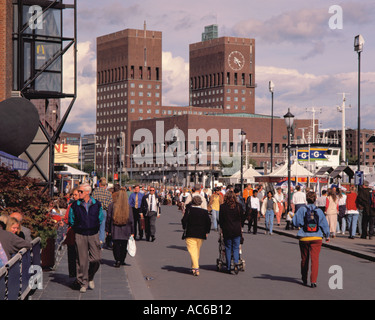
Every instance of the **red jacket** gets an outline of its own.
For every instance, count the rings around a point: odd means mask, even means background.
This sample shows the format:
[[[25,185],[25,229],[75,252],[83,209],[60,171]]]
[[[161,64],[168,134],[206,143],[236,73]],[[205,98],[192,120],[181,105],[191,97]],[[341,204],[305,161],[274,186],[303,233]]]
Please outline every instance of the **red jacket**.
[[[350,192],[352,193],[347,194],[346,204],[347,210],[357,210],[356,202],[357,194],[354,192]]]

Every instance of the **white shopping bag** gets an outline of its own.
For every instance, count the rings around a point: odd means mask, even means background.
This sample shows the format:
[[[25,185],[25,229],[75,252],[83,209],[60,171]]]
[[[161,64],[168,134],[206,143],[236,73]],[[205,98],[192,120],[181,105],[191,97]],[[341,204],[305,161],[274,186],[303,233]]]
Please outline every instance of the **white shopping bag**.
[[[128,241],[127,248],[128,254],[133,257],[136,255],[136,245],[135,240],[133,236],[131,236]]]

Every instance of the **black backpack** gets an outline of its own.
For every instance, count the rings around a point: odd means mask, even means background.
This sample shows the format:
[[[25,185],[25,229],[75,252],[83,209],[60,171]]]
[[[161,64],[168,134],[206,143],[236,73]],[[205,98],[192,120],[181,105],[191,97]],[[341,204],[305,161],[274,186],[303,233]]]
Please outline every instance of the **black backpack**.
[[[319,216],[316,211],[317,210],[313,210],[308,207],[307,208],[307,212],[305,213],[303,231],[309,233],[314,233],[318,231],[319,229]]]

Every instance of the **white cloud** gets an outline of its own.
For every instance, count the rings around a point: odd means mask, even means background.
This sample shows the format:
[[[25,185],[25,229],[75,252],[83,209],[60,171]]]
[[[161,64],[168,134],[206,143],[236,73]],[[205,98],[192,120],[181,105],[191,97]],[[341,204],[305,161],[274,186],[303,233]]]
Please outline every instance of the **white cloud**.
[[[90,41],[78,43],[77,64],[77,98],[70,113],[66,123],[64,129],[71,132],[94,133],[96,126],[96,53]],[[185,106],[189,104],[188,78],[189,74],[189,64],[181,57],[173,57],[171,52],[162,52],[163,70],[163,105],[168,106]],[[74,86],[74,74],[73,55],[68,52],[64,58],[64,93],[73,93]],[[62,102],[62,108],[61,117],[64,114],[71,100],[65,98]]]
[[[185,106],[189,104],[189,64],[181,57],[173,57],[172,52],[162,52],[163,82],[163,105],[168,106],[173,106],[177,105],[181,106]]]
[[[274,104],[274,115],[282,117],[290,107],[292,113],[298,118],[312,118],[312,113],[305,110],[311,110],[313,107],[321,112],[316,113],[316,119],[319,119],[323,128],[341,128],[341,114],[337,110],[337,106],[342,104],[342,97],[341,93],[347,93],[347,99],[346,106],[353,105],[346,112],[346,127],[357,128],[357,80],[358,74],[354,72],[331,75],[317,75],[310,73],[302,73],[295,69],[280,68],[271,66],[258,66],[256,69],[256,81],[258,85],[256,92],[256,113],[270,114],[271,104],[271,97],[268,91],[268,83],[271,79],[275,83]],[[362,99],[361,106],[361,128],[374,128],[373,115],[373,105],[368,101],[374,101],[375,97],[373,90],[375,83],[375,72],[363,72],[361,75],[361,95]]]
[[[77,97],[63,130],[66,130],[72,132],[91,133],[95,133],[96,101],[96,54],[92,47],[91,42],[87,41],[78,43],[77,62]],[[74,63],[72,49],[64,55],[64,93],[74,93]],[[71,100],[72,99],[62,99],[62,107],[61,116],[63,116]]]

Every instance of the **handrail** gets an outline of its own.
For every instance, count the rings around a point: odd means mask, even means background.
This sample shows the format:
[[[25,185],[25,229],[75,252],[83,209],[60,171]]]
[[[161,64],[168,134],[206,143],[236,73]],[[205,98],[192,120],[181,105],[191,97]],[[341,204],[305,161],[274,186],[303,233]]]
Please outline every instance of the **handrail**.
[[[0,268],[0,300],[22,300],[26,298],[31,291],[39,287],[41,267],[40,257],[41,243],[41,239],[38,237],[31,242],[32,247],[29,249],[23,248],[10,259],[4,267]]]

